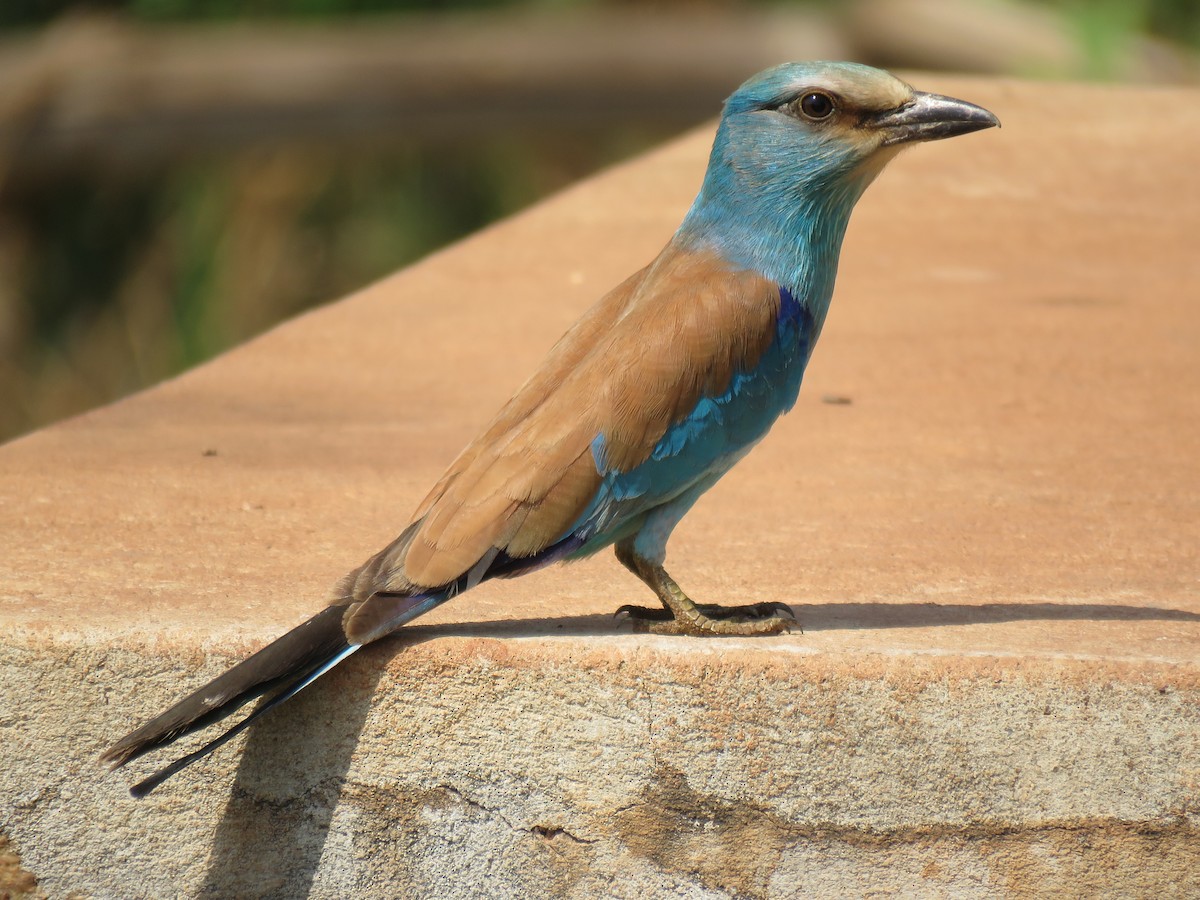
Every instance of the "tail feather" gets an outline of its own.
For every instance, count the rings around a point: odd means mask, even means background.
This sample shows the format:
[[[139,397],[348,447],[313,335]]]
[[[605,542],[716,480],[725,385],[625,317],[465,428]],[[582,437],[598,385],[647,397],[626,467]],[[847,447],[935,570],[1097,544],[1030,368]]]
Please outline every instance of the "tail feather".
[[[334,604],[207,684],[152,720],[123,738],[102,754],[101,760],[117,768],[144,754],[224,719],[250,701],[273,691],[276,695],[227,733],[162,773],[139,795],[135,787],[135,796],[142,796],[171,774],[207,754],[245,728],[252,720],[292,696],[352,653],[358,646],[347,641],[342,624],[347,604]]]
[[[406,591],[376,591],[373,586],[380,582],[379,574],[394,546],[411,536],[411,527],[395,544],[349,575],[343,584],[346,600],[332,605],[202,687],[109,748],[99,758],[114,769],[228,717],[249,702],[268,694],[267,699],[243,719],[197,750],[183,756],[131,788],[133,797],[144,797],[171,776],[231,740],[267,712],[291,698],[364,645],[385,636],[485,579],[521,575],[569,557],[585,543],[585,538],[572,534],[530,557],[515,558],[500,550],[492,550],[472,569],[448,585],[424,591],[409,584]]]
[[[238,735],[262,715],[291,698],[360,648],[362,644],[351,644],[338,654],[307,675],[286,686],[268,700],[253,710],[249,715],[197,750],[187,754],[133,786],[129,791],[134,798],[141,799],[173,775],[212,752]]]

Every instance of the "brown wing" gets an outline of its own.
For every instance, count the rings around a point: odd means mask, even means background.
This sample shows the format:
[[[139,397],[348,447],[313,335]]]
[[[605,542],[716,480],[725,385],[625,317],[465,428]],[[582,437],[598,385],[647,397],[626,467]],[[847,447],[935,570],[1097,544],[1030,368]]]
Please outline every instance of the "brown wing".
[[[591,452],[592,440],[603,433],[608,466],[625,472],[644,461],[669,427],[687,416],[701,397],[724,393],[734,373],[752,368],[773,339],[779,302],[777,286],[747,271],[734,271],[714,256],[681,250],[672,244],[649,266],[610,292],[557,342],[546,361],[497,416],[484,433],[462,452],[418,509],[412,526],[353,577],[353,596],[362,601],[375,592],[407,592],[446,585],[502,550],[515,558],[534,555],[561,537],[592,501],[601,479]]]

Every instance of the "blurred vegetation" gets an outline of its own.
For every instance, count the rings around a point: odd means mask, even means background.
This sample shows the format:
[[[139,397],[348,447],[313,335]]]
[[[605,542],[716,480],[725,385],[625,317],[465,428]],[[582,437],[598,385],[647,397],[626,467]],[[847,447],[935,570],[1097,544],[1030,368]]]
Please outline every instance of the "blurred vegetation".
[[[1149,35],[1195,48],[1200,47],[1200,4],[1195,0],[1047,0],[1048,5],[1061,11],[1073,22],[1087,63],[1086,76],[1103,79],[1109,77],[1113,70],[1113,61],[1136,35]]]
[[[0,7],[0,28],[41,26],[66,13],[82,10],[118,12],[131,18],[148,22],[253,19],[338,19],[356,16],[417,12],[436,13],[516,7],[550,8],[603,6],[605,0],[243,0],[72,0],[6,0]],[[1110,40],[1140,32],[1200,47],[1200,4],[1195,0],[1040,0],[1041,4],[1059,10],[1079,22],[1084,31],[1084,39]],[[693,10],[699,7],[734,7],[746,4],[737,0],[659,0],[641,5]],[[840,0],[797,0],[793,5],[836,7]],[[786,0],[760,0],[759,5],[787,6]],[[636,0],[617,0],[609,5],[638,5]]]
[[[0,324],[0,436],[17,433],[111,400],[192,366],[306,308],[342,296],[641,147],[653,139],[635,134],[581,146],[561,142],[495,139],[463,147],[394,146],[345,154],[304,146],[255,150],[224,157],[188,160],[159,171],[82,172],[41,182],[9,182],[0,192],[0,303],[10,319]]]
[[[91,11],[118,11],[127,16],[144,21],[200,21],[246,19],[344,18],[348,16],[413,12],[440,12],[495,8],[514,5],[510,0],[243,0],[111,0],[94,0],[84,3],[73,0],[6,0],[0,8],[0,27],[38,25],[51,21],[64,13],[85,9]],[[564,0],[578,6],[587,0]]]
[[[33,177],[6,170],[0,147],[0,440],[109,400],[181,371],[303,309],[345,294],[614,160],[633,154],[667,137],[666,129],[618,129],[610,135],[501,135],[445,147],[400,141],[334,150],[327,146],[261,146],[226,154],[195,155],[156,168],[88,168]],[[32,31],[85,8],[149,22],[252,18],[316,20],[401,12],[437,12],[510,6],[498,0],[98,0],[85,6],[65,0],[5,0],[0,5],[0,29]],[[1200,47],[1200,5],[1193,0],[1043,0],[1074,24],[1091,76],[1110,75],[1114,54],[1135,35],[1154,35]],[[600,5],[584,0],[542,0],[533,7]]]

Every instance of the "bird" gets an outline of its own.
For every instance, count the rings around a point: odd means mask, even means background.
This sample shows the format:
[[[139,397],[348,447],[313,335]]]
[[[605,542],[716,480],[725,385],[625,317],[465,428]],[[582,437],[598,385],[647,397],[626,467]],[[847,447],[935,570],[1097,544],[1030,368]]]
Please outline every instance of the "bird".
[[[772,635],[788,630],[795,621],[790,608],[776,602],[724,607],[693,602],[664,568],[668,538],[692,505],[763,438],[776,420],[792,407],[831,302],[842,242],[855,203],[891,159],[911,144],[962,135],[1000,125],[994,113],[965,101],[915,89],[884,70],[848,62],[794,62],[776,66],[750,77],[725,101],[699,193],[660,255],[599,299],[553,346],[537,370],[447,469],[394,540],[341,580],[331,605],[121,739],[100,756],[113,769],[215,723],[262,696],[259,706],[220,736],[131,787],[131,795],[143,798],[169,777],[214,750],[359,650],[486,580],[519,576],[614,547],[617,560],[655,593],[659,607],[623,606],[618,610],[652,633],[689,636]]]

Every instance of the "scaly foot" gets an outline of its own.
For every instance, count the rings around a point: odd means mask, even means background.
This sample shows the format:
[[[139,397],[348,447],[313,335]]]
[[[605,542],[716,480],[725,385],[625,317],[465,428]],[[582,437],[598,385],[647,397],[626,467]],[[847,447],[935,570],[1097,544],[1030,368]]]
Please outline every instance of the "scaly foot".
[[[715,604],[693,604],[694,615],[686,611],[678,618],[670,609],[623,605],[614,615],[625,615],[650,633],[670,635],[739,635],[743,636],[785,633],[798,625],[791,608],[782,603],[766,602],[756,604],[733,606],[723,606]]]
[[[634,548],[632,538],[616,544],[617,559],[656,593],[664,608],[660,611],[636,606],[623,606],[617,611],[645,624],[648,631],[656,634],[705,636],[718,635],[737,635],[741,636],[775,634],[789,630],[797,623],[790,607],[776,603],[763,603],[743,606],[725,607],[712,604],[698,605],[687,596],[660,564],[639,555]]]

